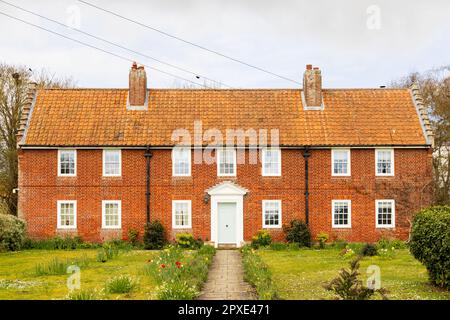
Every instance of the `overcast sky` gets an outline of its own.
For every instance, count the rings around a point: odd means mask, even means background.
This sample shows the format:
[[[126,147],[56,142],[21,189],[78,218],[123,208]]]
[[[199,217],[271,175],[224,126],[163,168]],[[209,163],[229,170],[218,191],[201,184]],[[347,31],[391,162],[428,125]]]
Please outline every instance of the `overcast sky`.
[[[319,1],[285,0],[275,1],[253,0],[162,0],[128,1],[85,0],[96,5],[208,48],[288,78],[301,82],[305,65],[310,63],[322,69],[324,87],[378,87],[413,71],[422,71],[450,63],[450,1],[378,0]],[[223,58],[93,8],[74,0],[44,1],[22,0],[5,0],[16,5],[122,45],[128,48],[235,87],[294,88],[299,85]],[[0,62],[25,65],[35,70],[45,68],[60,76],[72,76],[80,87],[127,87],[130,62],[109,55],[0,15]],[[0,11],[139,62],[195,81],[202,82],[189,74],[90,38],[9,6],[0,1]],[[147,68],[149,87],[166,87],[181,86],[181,81]]]

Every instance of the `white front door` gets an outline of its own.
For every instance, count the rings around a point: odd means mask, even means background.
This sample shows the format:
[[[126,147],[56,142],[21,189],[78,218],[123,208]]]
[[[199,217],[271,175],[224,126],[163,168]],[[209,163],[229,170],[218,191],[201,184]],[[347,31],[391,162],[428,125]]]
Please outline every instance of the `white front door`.
[[[236,244],[236,222],[237,204],[234,202],[218,202],[218,244]]]

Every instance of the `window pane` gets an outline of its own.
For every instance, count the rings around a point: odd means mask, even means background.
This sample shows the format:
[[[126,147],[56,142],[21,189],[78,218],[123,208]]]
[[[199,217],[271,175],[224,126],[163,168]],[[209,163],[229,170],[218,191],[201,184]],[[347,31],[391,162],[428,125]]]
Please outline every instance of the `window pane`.
[[[120,156],[121,151],[119,150],[105,150],[104,157],[105,157],[104,161],[105,169],[105,175],[119,175],[120,173],[120,169],[121,165]]]
[[[60,203],[60,222],[61,226],[74,226],[75,224],[75,215],[74,204],[72,203]]]
[[[349,162],[348,156],[348,152],[343,150],[334,150],[333,153],[334,162],[333,163],[333,170],[334,174],[347,174],[348,172],[348,160]]]
[[[189,226],[189,203],[183,202],[177,202],[173,205],[175,205],[175,214],[174,212],[175,224],[177,226]]]
[[[60,174],[64,175],[75,174],[75,151],[73,150],[63,150],[61,151],[60,152]]]
[[[190,171],[190,161],[191,153],[190,149],[186,148],[174,148],[173,151],[174,173],[176,175],[189,175]]]
[[[333,215],[334,225],[348,225],[349,223],[349,207],[348,202],[335,202],[334,205],[334,210]]]
[[[264,156],[264,166],[263,170],[265,175],[279,175],[279,168],[280,154],[280,150],[272,149],[267,149],[263,152]]]
[[[219,152],[219,173],[225,175],[231,175],[235,174],[234,169],[235,159],[234,154],[234,150],[230,149],[224,149]]]
[[[378,202],[377,223],[380,225],[391,225],[392,223],[392,203],[388,201],[382,201]]]
[[[392,152],[390,151],[376,151],[378,152],[377,171],[378,174],[390,174],[392,167],[391,169],[392,158],[391,160]]]
[[[269,226],[278,226],[280,221],[280,203],[277,201],[268,201],[264,202],[264,225]]]
[[[110,227],[119,227],[119,205],[118,203],[114,203],[110,202],[112,203],[105,203],[104,206],[104,212],[105,226]]]

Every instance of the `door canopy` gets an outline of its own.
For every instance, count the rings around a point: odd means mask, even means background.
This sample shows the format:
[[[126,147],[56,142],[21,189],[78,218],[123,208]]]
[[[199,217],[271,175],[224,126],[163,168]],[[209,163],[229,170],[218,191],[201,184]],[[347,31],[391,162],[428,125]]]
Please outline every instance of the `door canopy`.
[[[230,181],[225,181],[212,187],[206,190],[206,191],[210,196],[221,195],[240,195],[242,196],[248,193],[248,190]]]

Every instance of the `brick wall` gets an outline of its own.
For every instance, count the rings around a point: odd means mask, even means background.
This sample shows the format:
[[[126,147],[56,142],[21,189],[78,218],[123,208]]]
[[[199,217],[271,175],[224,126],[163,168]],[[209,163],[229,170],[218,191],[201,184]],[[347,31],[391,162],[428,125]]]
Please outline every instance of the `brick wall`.
[[[77,200],[77,234],[89,241],[96,241],[119,236],[126,237],[128,229],[136,229],[142,233],[146,218],[145,205],[145,185],[146,179],[144,150],[122,150],[122,177],[102,177],[102,150],[77,150],[77,177],[57,177],[57,150],[21,150],[19,157],[19,215],[27,220],[29,235],[34,238],[44,238],[67,232],[56,229],[57,210],[56,206],[57,200]],[[351,153],[351,177],[331,177],[331,150],[312,150],[310,160],[310,225],[314,235],[321,231],[329,233],[332,238],[345,238],[350,241],[375,241],[384,234],[404,239],[408,236],[410,214],[429,203],[431,193],[426,185],[431,179],[431,152],[424,149],[395,149],[395,177],[375,177],[375,158],[373,149],[353,149]],[[261,165],[237,164],[237,178],[217,178],[216,165],[192,165],[192,177],[171,177],[171,150],[154,150],[151,162],[151,218],[161,220],[168,231],[169,238],[173,238],[171,200],[192,200],[192,231],[195,236],[208,240],[210,236],[210,203],[204,204],[205,190],[222,181],[233,181],[250,191],[244,198],[244,239],[249,240],[262,226],[262,199],[282,199],[282,218],[284,224],[293,219],[304,219],[304,161],[300,150],[282,150],[282,177],[261,177]],[[396,228],[392,230],[376,230],[375,225],[375,199],[396,199]],[[122,200],[122,232],[101,229],[101,200]],[[331,229],[331,199],[352,199],[352,228],[348,230]],[[276,240],[282,240],[285,234],[280,230],[270,230]]]

